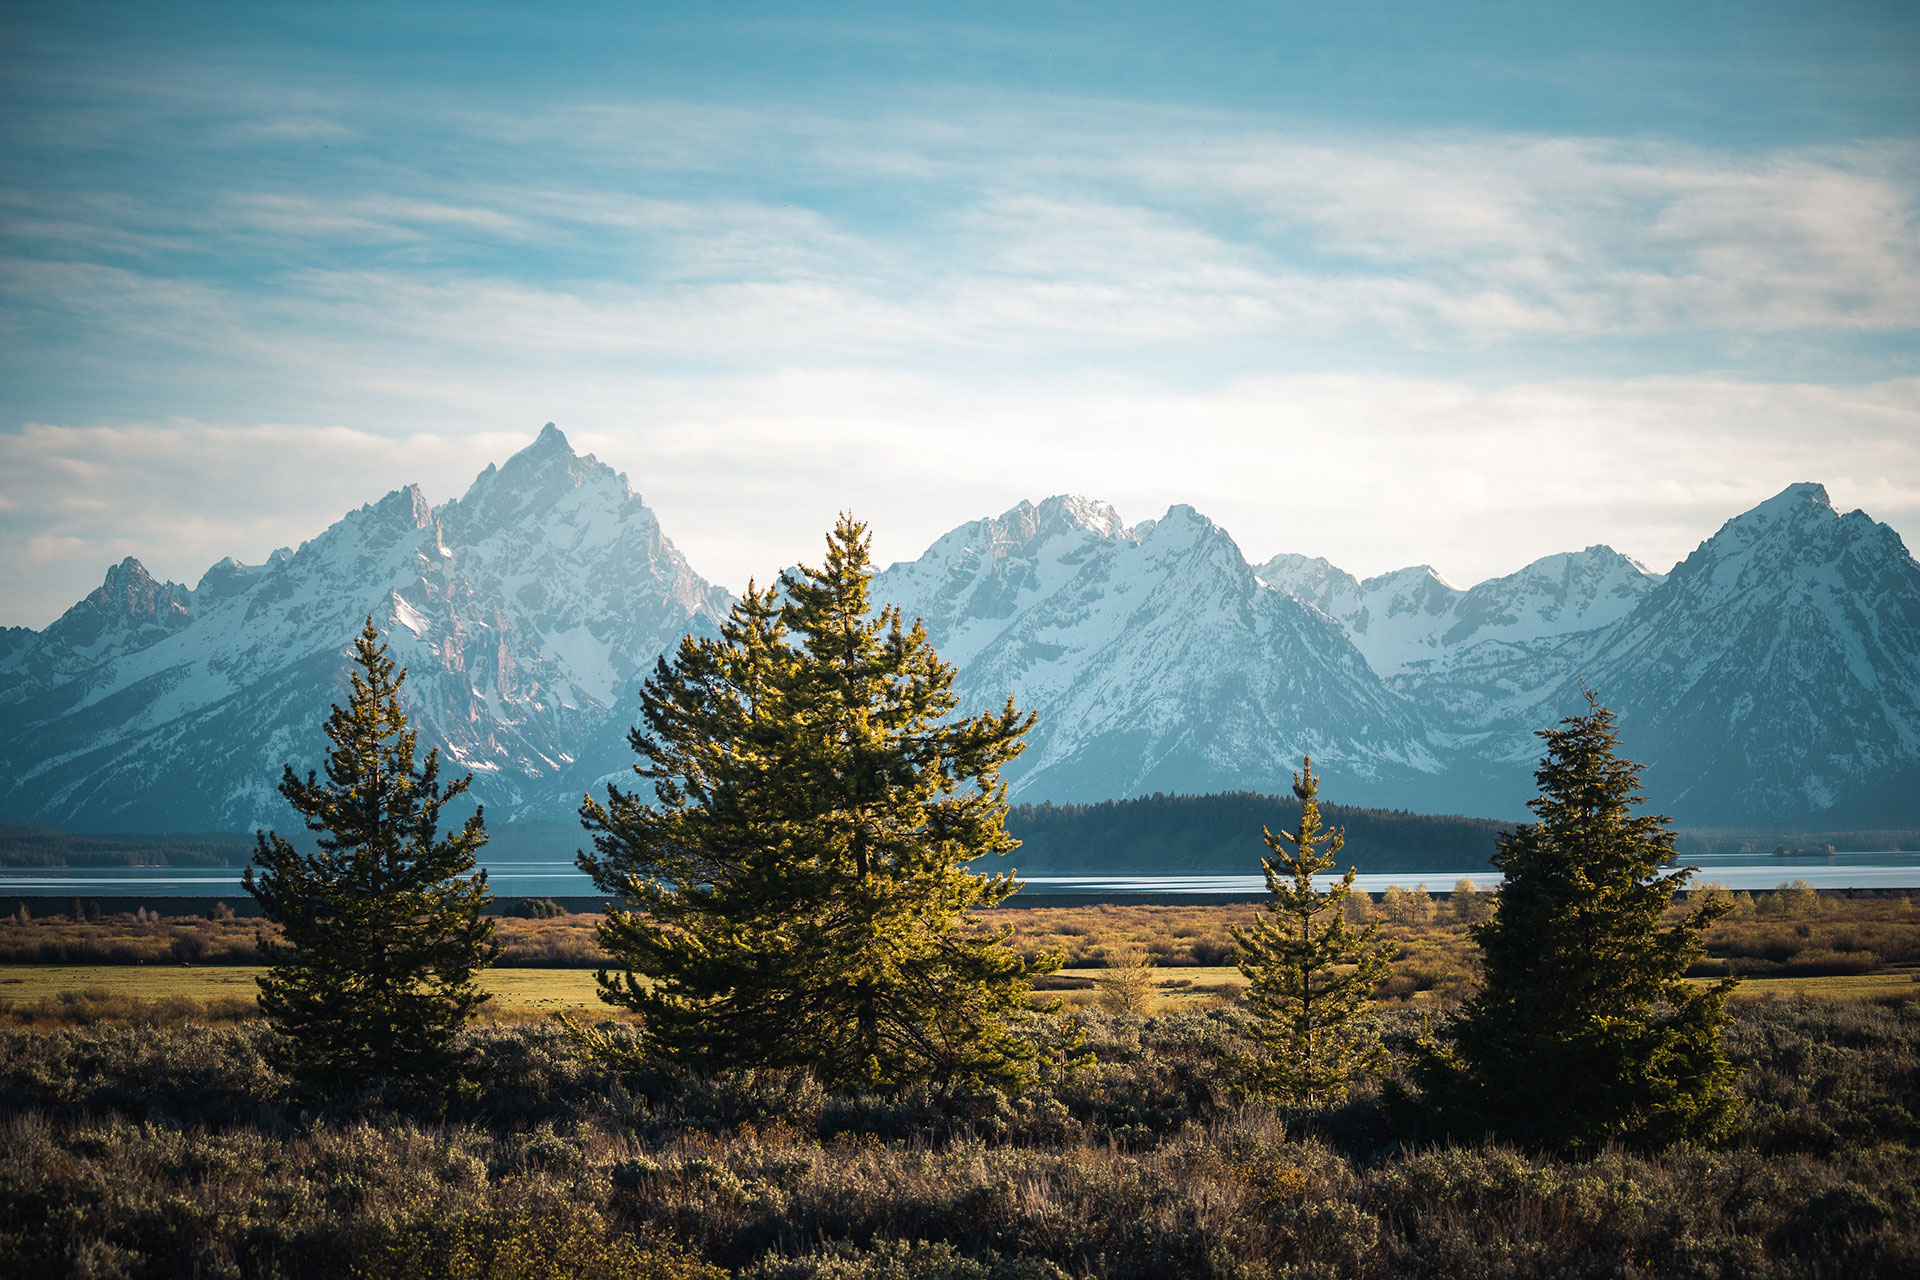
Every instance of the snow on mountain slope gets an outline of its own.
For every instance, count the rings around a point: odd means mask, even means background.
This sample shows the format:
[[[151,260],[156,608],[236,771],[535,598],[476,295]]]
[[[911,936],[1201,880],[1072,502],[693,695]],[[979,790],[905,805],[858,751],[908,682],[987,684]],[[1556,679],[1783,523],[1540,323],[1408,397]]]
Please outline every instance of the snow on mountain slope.
[[[894,565],[876,578],[874,596],[924,620],[937,650],[960,668],[955,685],[969,709],[997,708],[1009,697],[1040,715],[1025,754],[1005,771],[1017,796],[1072,801],[1170,791],[1282,788],[1306,752],[1346,799],[1383,796],[1400,780],[1437,769],[1417,717],[1385,689],[1331,618],[1259,583],[1230,537],[1190,507],[1174,506],[1161,521],[1128,529],[1110,507],[1075,497],[1057,497],[963,526],[935,543],[919,560]]]
[[[1623,753],[1648,765],[1644,780],[1652,804],[1690,822],[1733,824],[1798,820],[1828,812],[1845,821],[1904,822],[1920,818],[1920,567],[1894,532],[1859,511],[1839,515],[1819,484],[1798,484],[1732,520],[1612,623],[1592,631],[1482,643],[1406,667],[1389,682],[1401,695],[1425,708],[1433,724],[1460,752],[1507,771],[1516,796],[1539,749],[1530,732],[1584,707],[1581,680],[1621,717]]]
[[[1255,570],[1265,583],[1308,602],[1341,621],[1376,672],[1388,679],[1416,664],[1446,659],[1481,643],[1523,644],[1602,628],[1621,620],[1662,578],[1635,561],[1603,545],[1545,557],[1508,576],[1491,579],[1463,592],[1423,564],[1360,581],[1323,560],[1296,555],[1277,555]]]
[[[1818,484],[1798,484],[1722,526],[1595,647],[1589,662],[1591,685],[1620,712],[1630,751],[1648,763],[1647,784],[1678,811],[1719,821],[1781,820],[1834,808],[1908,817],[1920,803],[1920,613],[1920,566],[1894,531],[1858,510],[1841,515]]]
[[[191,591],[181,584],[156,582],[137,559],[128,557],[108,570],[103,584],[37,635],[21,627],[16,642],[0,652],[0,692],[23,680],[55,684],[84,668],[153,643],[186,626],[191,620]]]
[[[724,613],[729,597],[694,574],[621,475],[573,452],[550,425],[532,446],[480,476],[466,495],[435,512],[414,486],[350,514],[297,551],[252,568],[223,560],[190,592],[119,565],[97,593],[14,655],[0,700],[10,726],[1,748],[0,811],[82,829],[231,829],[285,818],[275,791],[281,763],[318,764],[321,717],[344,693],[345,654],[363,619],[371,614],[406,669],[409,713],[425,747],[441,747],[453,768],[474,770],[476,797],[508,816],[524,809],[612,720],[623,738],[640,675],[665,648]],[[59,679],[34,679],[36,664],[59,664]]]
[[[1131,528],[1106,504],[1061,496],[964,525],[876,578],[873,595],[923,619],[970,710],[1016,703],[1041,715],[1027,751],[1006,773],[1025,799],[1094,800],[1160,791],[1281,790],[1309,751],[1338,802],[1520,816],[1540,744],[1532,733],[1582,706],[1581,680],[1622,716],[1624,753],[1646,763],[1650,802],[1690,823],[1852,819],[1893,826],[1920,821],[1920,568],[1894,532],[1859,512],[1839,515],[1818,485],[1797,485],[1731,521],[1663,579],[1604,546],[1550,557],[1462,592],[1423,566],[1358,582],[1325,561],[1282,555],[1251,569],[1227,534],[1186,505]],[[317,765],[326,706],[341,699],[349,642],[370,613],[407,669],[409,710],[423,740],[475,775],[475,792],[495,817],[567,821],[583,788],[634,763],[625,736],[637,718],[637,688],[657,655],[721,618],[730,598],[693,572],[626,481],[552,429],[437,510],[412,486],[349,514],[310,542],[253,567],[224,559],[191,588],[156,581],[131,558],[45,631],[0,631],[0,815],[85,829],[212,830],[288,820],[275,789],[282,763]]]

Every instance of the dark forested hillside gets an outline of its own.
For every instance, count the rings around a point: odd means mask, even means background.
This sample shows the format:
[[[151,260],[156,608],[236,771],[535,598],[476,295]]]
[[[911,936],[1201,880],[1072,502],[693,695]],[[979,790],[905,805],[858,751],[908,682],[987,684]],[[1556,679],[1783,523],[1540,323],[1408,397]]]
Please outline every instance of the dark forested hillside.
[[[1007,827],[1023,844],[1010,859],[1023,875],[1074,874],[1160,875],[1165,874],[1257,874],[1264,849],[1261,825],[1276,829],[1298,822],[1300,806],[1297,800],[1247,792],[1197,796],[1157,794],[1135,799],[1073,805],[1017,805],[1009,815]],[[1489,862],[1497,834],[1508,825],[1489,819],[1322,805],[1323,820],[1346,829],[1347,844],[1341,855],[1341,866],[1356,865],[1362,872],[1479,870]]]
[[[14,867],[209,866],[240,866],[249,862],[254,847],[245,835],[225,833],[163,835],[75,835],[47,825],[0,821],[0,866]]]

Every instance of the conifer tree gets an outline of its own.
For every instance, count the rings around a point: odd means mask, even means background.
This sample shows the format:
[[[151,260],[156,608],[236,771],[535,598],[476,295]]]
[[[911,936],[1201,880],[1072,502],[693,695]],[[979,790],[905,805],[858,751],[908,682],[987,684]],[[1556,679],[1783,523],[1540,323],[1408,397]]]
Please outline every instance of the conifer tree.
[[[1378,1067],[1385,1057],[1371,1015],[1372,990],[1389,969],[1393,946],[1378,939],[1378,923],[1355,930],[1347,919],[1346,903],[1353,891],[1355,868],[1323,892],[1314,885],[1313,877],[1332,869],[1344,844],[1344,830],[1322,828],[1317,797],[1318,782],[1307,757],[1292,786],[1303,807],[1296,831],[1261,831],[1272,856],[1261,859],[1269,896],[1253,926],[1232,931],[1241,953],[1237,966],[1250,982],[1247,998],[1257,1050],[1250,1065],[1254,1090],[1288,1107],[1312,1109],[1340,1101],[1360,1074]]]
[[[1011,872],[987,877],[968,870],[968,860],[1012,850],[998,769],[1017,754],[1032,720],[1013,709],[956,720],[951,668],[940,661],[918,622],[906,628],[896,607],[870,611],[867,529],[844,516],[828,538],[825,565],[783,575],[779,593],[750,586],[715,639],[686,638],[670,664],[663,658],[642,691],[643,724],[630,737],[654,800],[609,786],[605,805],[588,796],[581,813],[596,850],[580,860],[602,891],[622,897],[628,909],[609,911],[599,940],[626,970],[601,974],[602,999],[642,1012],[644,1051],[666,1061],[707,1069],[752,1065],[807,1067],[832,1087],[890,1088],[913,1081],[966,1079],[1020,1086],[1030,1075],[1033,1050],[1012,1028],[1025,1017],[1030,977],[1059,961],[1026,962],[1006,944],[1007,929],[992,934],[966,923],[965,912],[1002,901],[1017,888]]]
[[[1493,862],[1506,876],[1493,918],[1470,931],[1484,954],[1483,984],[1417,1069],[1431,1100],[1455,1129],[1495,1131],[1530,1145],[1581,1155],[1612,1141],[1648,1146],[1713,1134],[1732,1117],[1732,1071],[1721,1042],[1731,981],[1695,988],[1682,977],[1703,951],[1701,934],[1726,905],[1705,901],[1665,928],[1662,917],[1697,867],[1661,873],[1674,854],[1674,837],[1662,816],[1638,815],[1640,765],[1617,757],[1615,718],[1588,692],[1589,711],[1539,733],[1549,748],[1536,776],[1541,794],[1529,804],[1539,820],[1503,836]]]
[[[300,1086],[315,1093],[387,1086],[406,1092],[437,1096],[459,1086],[465,1064],[455,1039],[486,997],[474,976],[498,957],[491,920],[482,914],[491,899],[484,872],[474,873],[476,851],[486,842],[483,818],[477,808],[458,833],[440,838],[441,808],[468,789],[470,777],[442,786],[437,749],[416,766],[416,739],[398,700],[405,672],[396,668],[369,617],[355,644],[350,698],[327,717],[325,779],[285,768],[279,790],[318,838],[315,852],[302,853],[274,831],[262,831],[244,883],[285,937],[267,946],[271,968],[260,982],[259,1003],[279,1036],[284,1063]]]

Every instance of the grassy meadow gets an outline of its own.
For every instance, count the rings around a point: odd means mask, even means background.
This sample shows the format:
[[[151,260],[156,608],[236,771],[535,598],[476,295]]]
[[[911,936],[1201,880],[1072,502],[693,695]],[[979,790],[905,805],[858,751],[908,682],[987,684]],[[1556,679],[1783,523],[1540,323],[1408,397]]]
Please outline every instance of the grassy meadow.
[[[257,919],[152,916],[105,912],[95,921],[58,916],[0,921],[0,1021],[43,1024],[119,1016],[178,1019],[195,1002],[247,1005],[263,959],[259,943],[274,927]],[[1699,981],[1739,975],[1741,1000],[1807,994],[1843,999],[1892,998],[1920,990],[1920,901],[1908,896],[1854,896],[1787,892],[1732,895],[1734,910],[1707,934],[1708,957],[1693,970]],[[1143,1012],[1177,1011],[1233,1003],[1244,984],[1233,964],[1232,928],[1254,919],[1257,903],[1193,905],[1118,904],[1010,909],[979,913],[974,928],[1011,930],[1011,945],[1028,955],[1056,954],[1065,967],[1038,984],[1048,997],[1076,1009],[1094,1005],[1116,967],[1145,967]],[[1405,889],[1369,899],[1356,913],[1379,924],[1398,952],[1392,972],[1375,993],[1384,1005],[1441,1008],[1463,997],[1475,981],[1477,954],[1467,929],[1491,907],[1487,893],[1437,899]],[[544,919],[501,917],[495,922],[504,957],[482,977],[492,1018],[520,1019],[573,1010],[602,1013],[591,971],[608,962],[593,938],[598,915],[564,914]]]
[[[618,1040],[629,1029],[594,999],[592,916],[500,920],[508,960],[486,976],[491,1013],[467,1033],[479,1087],[445,1112],[369,1096],[315,1110],[289,1102],[254,1002],[258,921],[113,917],[0,922],[0,1275],[27,1277],[639,1277],[657,1280],[1054,1280],[1097,1277],[1829,1277],[1859,1280],[1920,1275],[1920,905],[1905,897],[1747,895],[1712,933],[1698,980],[1743,973],[1727,1047],[1739,1072],[1740,1124],[1715,1142],[1570,1160],[1428,1132],[1396,1066],[1335,1108],[1286,1115],[1245,1095],[1238,1065],[1250,1049],[1228,931],[1257,910],[1250,904],[1013,909],[983,913],[974,927],[1012,929],[1015,947],[1064,957],[1039,994],[1065,1007],[1031,1024],[1045,1063],[1041,1087],[1015,1098],[991,1089],[917,1087],[893,1096],[837,1095],[796,1073],[745,1070],[715,1077],[624,1071],[586,1054],[549,1014],[571,1010]],[[1403,1064],[1416,1038],[1472,987],[1476,957],[1466,929],[1485,901],[1403,895],[1367,903],[1402,954],[1378,993],[1386,1039]],[[1133,980],[1145,994],[1117,1014],[1107,993]]]

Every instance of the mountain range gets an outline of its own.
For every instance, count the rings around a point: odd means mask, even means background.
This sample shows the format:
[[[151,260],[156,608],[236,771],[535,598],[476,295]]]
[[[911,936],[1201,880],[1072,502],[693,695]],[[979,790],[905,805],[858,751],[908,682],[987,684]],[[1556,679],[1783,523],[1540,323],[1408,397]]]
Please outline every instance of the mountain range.
[[[1015,701],[1040,713],[1026,753],[1006,771],[1016,799],[1084,802],[1156,793],[1283,792],[1302,754],[1312,753],[1327,798],[1354,805],[1522,817],[1540,745],[1533,732],[1584,706],[1583,682],[1620,715],[1624,753],[1644,762],[1650,802],[1688,824],[1920,824],[1920,567],[1893,531],[1861,512],[1837,513],[1820,485],[1798,484],[1735,518],[1665,575],[1601,545],[1547,558],[1463,591],[1423,565],[1360,581],[1324,560],[1285,553],[1254,565],[1224,531],[1188,505],[1130,527],[1108,504],[1062,495],[964,525],[876,577],[873,595],[923,619],[968,709]],[[134,558],[108,569],[103,585],[43,630],[0,630],[0,817],[88,831],[237,830],[290,818],[275,791],[283,763],[317,766],[325,708],[343,698],[348,641],[370,613],[404,666],[413,725],[463,771],[495,820],[565,821],[583,791],[627,769],[640,679],[684,633],[711,631],[733,599],[690,567],[623,475],[572,448],[550,424],[534,443],[437,508],[413,485],[349,514],[307,543],[250,566],[223,559],[191,586],[154,580]]]

